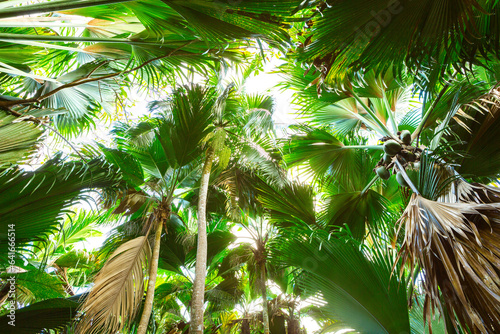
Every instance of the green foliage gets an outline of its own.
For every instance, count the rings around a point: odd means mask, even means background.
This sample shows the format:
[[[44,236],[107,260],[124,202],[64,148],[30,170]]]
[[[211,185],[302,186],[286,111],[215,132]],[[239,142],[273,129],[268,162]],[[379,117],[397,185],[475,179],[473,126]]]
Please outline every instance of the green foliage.
[[[330,319],[334,319],[342,322],[346,328],[353,328],[357,331],[367,333],[394,333],[409,332],[410,328],[407,306],[406,290],[400,287],[405,282],[400,282],[392,273],[392,256],[379,249],[370,249],[343,235],[337,234],[330,235],[322,230],[312,234],[298,230],[282,230],[280,238],[276,241],[274,257],[285,265],[291,265],[302,269],[303,273],[299,281],[303,288],[313,293],[321,293],[317,296],[319,304],[323,299],[326,304],[322,309]]]
[[[13,333],[28,334],[37,333],[44,329],[60,329],[66,327],[77,313],[77,309],[84,297],[81,295],[68,298],[57,298],[49,299],[36,303],[30,305],[16,311],[16,316],[15,327],[8,324],[9,319],[6,314],[0,318],[0,330],[4,333]]]
[[[87,163],[70,161],[62,161],[59,157],[46,162],[38,169],[32,172],[23,171],[15,167],[3,171],[0,175],[0,191],[2,195],[0,199],[0,218],[2,231],[0,235],[0,249],[5,257],[7,253],[7,232],[9,225],[15,226],[16,248],[20,249],[32,241],[44,241],[49,234],[57,230],[61,219],[71,206],[80,200],[88,198],[83,191],[119,185],[120,178],[116,171],[107,164],[100,160],[92,160]]]
[[[36,150],[36,144],[43,133],[35,124],[28,122],[13,122],[17,118],[1,110],[0,115],[0,169],[9,164],[19,163],[28,159]]]

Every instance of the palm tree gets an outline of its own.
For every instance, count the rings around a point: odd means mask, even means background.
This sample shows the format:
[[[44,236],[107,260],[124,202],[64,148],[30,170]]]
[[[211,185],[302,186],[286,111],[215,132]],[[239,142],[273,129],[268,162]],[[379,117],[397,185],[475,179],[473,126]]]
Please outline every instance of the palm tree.
[[[470,180],[495,180],[499,170],[495,160],[481,160],[497,150],[487,140],[496,134],[492,116],[496,111],[496,89],[488,90],[496,84],[495,76],[486,75],[471,81],[455,72],[438,90],[436,97],[423,98],[422,109],[404,110],[404,100],[410,98],[408,84],[394,79],[390,72],[361,74],[350,77],[343,85],[324,90],[324,94],[316,100],[316,92],[308,88],[308,78],[301,78],[298,70],[291,73],[289,85],[299,89],[300,97],[309,110],[306,115],[316,127],[306,126],[297,128],[297,133],[286,147],[285,161],[291,166],[305,165],[328,190],[320,225],[337,228],[347,225],[354,237],[364,239],[366,231],[376,234],[380,224],[380,217],[394,209],[401,218],[398,225],[406,235],[398,244],[403,262],[411,267],[410,274],[415,277],[417,263],[424,276],[426,320],[431,321],[431,305],[436,308],[456,326],[484,332],[492,331],[496,326],[496,309],[487,309],[475,299],[480,295],[487,300],[498,297],[496,284],[485,288],[483,282],[495,279],[487,275],[480,279],[474,272],[493,272],[497,269],[495,252],[496,246],[488,240],[496,235],[495,228],[485,227],[484,222],[495,223],[497,190],[485,185],[471,184],[464,177]],[[379,138],[378,145],[368,145],[366,131],[374,138]],[[471,119],[479,114],[478,109],[468,103],[475,103],[483,115],[478,125]],[[403,190],[401,195],[394,197],[394,185],[399,183]],[[486,167],[479,169],[475,176],[471,161]],[[398,201],[391,205],[385,196],[391,196]],[[380,189],[379,178],[388,179]],[[491,257],[484,255],[485,250],[493,252]],[[407,208],[401,215],[399,206]],[[389,176],[397,173],[397,181]],[[457,232],[466,239],[455,237]],[[471,260],[477,255],[482,260]],[[473,265],[474,273],[468,269]]]
[[[191,195],[191,190],[176,200],[172,206],[172,213],[164,228],[169,232],[162,236],[155,293],[154,310],[154,319],[157,328],[169,331],[176,327],[190,327],[190,321],[189,314],[193,306],[192,300],[197,249],[196,216],[196,207],[185,203]],[[210,215],[207,234],[207,252],[208,274],[205,281],[206,291],[204,291],[205,298],[208,303],[209,319],[216,317],[221,311],[228,307],[232,307],[239,299],[239,280],[233,275],[220,275],[219,265],[228,251],[228,246],[236,239],[228,230],[232,225],[222,218],[215,215]],[[142,234],[142,221],[131,217],[129,221],[117,227],[105,244],[105,249],[113,250],[125,241],[136,238]]]
[[[95,283],[82,309],[85,313],[85,317],[78,325],[82,331],[114,330],[124,328],[126,324],[122,319],[133,319],[142,300],[143,266],[147,259],[149,270],[149,278],[142,316],[138,328],[138,333],[145,333],[150,317],[153,301],[163,227],[172,215],[172,204],[176,190],[191,185],[199,169],[198,161],[201,151],[199,147],[209,130],[212,109],[214,101],[211,91],[197,86],[178,89],[167,104],[168,108],[156,118],[139,124],[133,127],[123,124],[114,131],[117,145],[117,149],[102,148],[108,160],[120,168],[130,189],[121,200],[121,210],[140,210],[136,219],[142,221],[145,234],[120,245],[111,255],[106,264],[96,278]],[[150,231],[154,231],[153,252],[149,253],[148,235]]]
[[[266,135],[272,128],[273,101],[271,97],[260,95],[246,95],[240,92],[242,88],[235,90],[235,85],[231,83],[224,88],[217,99],[213,112],[214,116],[213,132],[209,136],[208,146],[205,156],[198,200],[198,242],[197,267],[196,271],[190,331],[197,333],[203,329],[203,305],[206,259],[206,242],[205,238],[206,222],[205,222],[209,184],[212,166],[215,160],[217,160],[218,173],[230,172],[229,162],[233,158],[238,158],[236,154],[240,154],[240,158],[251,158],[254,162],[259,161],[265,166],[269,163],[269,158],[258,152],[259,147],[259,139],[262,135]],[[251,73],[251,66],[246,72]]]
[[[228,86],[217,99],[214,105],[213,113],[215,120],[213,138],[209,141],[205,156],[205,160],[202,169],[197,213],[198,221],[198,233],[195,277],[193,290],[191,323],[190,328],[190,333],[203,333],[204,313],[203,307],[204,299],[207,253],[206,214],[208,190],[212,166],[217,154],[224,152],[227,156],[227,146],[225,146],[225,132],[223,122],[223,116],[226,111],[226,101],[233,86]]]

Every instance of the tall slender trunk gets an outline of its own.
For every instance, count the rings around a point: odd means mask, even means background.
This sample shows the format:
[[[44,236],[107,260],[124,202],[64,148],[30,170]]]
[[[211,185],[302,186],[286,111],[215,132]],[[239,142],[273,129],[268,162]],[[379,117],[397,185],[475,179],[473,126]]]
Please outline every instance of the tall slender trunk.
[[[267,290],[266,283],[267,279],[266,274],[266,265],[265,260],[262,260],[260,265],[261,277],[262,284],[261,288],[262,300],[263,313],[262,311],[263,319],[264,334],[270,334],[269,319],[268,309],[267,294]]]
[[[197,217],[198,215],[198,233],[197,250],[195,271],[195,275],[191,305],[191,315],[190,334],[203,334],[204,304],[205,280],[206,276],[207,248],[206,214],[208,190],[210,176],[215,153],[213,147],[209,147],[207,151],[201,178]]]
[[[147,330],[149,321],[151,315],[153,304],[158,265],[159,257],[161,236],[162,232],[163,224],[164,223],[160,222],[156,230],[155,234],[154,247],[152,257],[150,263],[149,279],[148,284],[144,306],[137,332],[137,334],[145,334]]]

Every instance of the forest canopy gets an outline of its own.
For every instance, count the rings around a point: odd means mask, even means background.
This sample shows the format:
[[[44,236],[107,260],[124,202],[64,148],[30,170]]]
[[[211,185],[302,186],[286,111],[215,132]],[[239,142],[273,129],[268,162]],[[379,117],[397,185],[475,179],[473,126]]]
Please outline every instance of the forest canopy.
[[[500,6],[496,0],[72,0],[9,0],[0,2],[0,333],[199,334],[413,333],[500,333],[500,147],[496,134],[500,134]]]

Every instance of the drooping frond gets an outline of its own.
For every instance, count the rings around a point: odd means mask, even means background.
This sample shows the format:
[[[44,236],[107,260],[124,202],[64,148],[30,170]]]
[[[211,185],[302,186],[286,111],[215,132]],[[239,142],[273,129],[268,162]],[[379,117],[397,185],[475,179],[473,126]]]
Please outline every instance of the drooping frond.
[[[318,68],[322,67],[329,77],[344,77],[348,69],[370,69],[377,68],[381,71],[393,68],[402,69],[404,63],[413,70],[420,70],[428,66],[436,67],[438,72],[451,65],[464,68],[467,62],[478,63],[482,61],[482,56],[498,53],[498,33],[496,29],[498,22],[498,1],[450,0],[436,2],[431,0],[414,2],[410,0],[400,1],[378,2],[363,0],[350,1],[346,0],[335,0],[322,3],[316,10],[316,14],[311,23],[306,26],[302,40],[299,57],[313,61]]]
[[[498,276],[500,259],[499,243],[500,237],[500,205],[496,203],[489,204],[465,203],[442,203],[428,200],[414,193],[400,220],[400,225],[405,227],[405,236],[401,251],[402,263],[408,263],[413,267],[417,262],[424,271],[423,285],[425,293],[424,317],[430,322],[433,309],[438,308],[442,313],[441,306],[442,299],[450,317],[456,326],[466,326],[474,332],[489,333],[499,331],[500,317],[500,277]]]
[[[32,172],[26,172],[14,167],[8,169],[0,173],[0,218],[0,224],[2,231],[0,235],[0,253],[5,254],[8,242],[7,235],[8,225],[14,225],[16,230],[16,247],[21,248],[30,242],[46,240],[47,235],[57,229],[61,219],[68,208],[85,197],[82,192],[87,190],[117,186],[120,180],[117,171],[99,159],[95,159],[87,163],[79,162],[64,162],[57,158],[48,161],[38,169]]]
[[[81,309],[85,314],[77,328],[77,333],[99,333],[103,330],[111,332],[120,331],[128,326],[137,313],[144,295],[144,266],[150,258],[151,251],[147,237],[142,236],[122,244],[110,257],[95,279],[94,285]]]
[[[459,139],[459,143],[452,147],[460,153],[460,158],[455,162],[460,165],[456,170],[464,176],[472,176],[477,179],[486,178],[493,179],[500,174],[500,161],[498,158],[500,150],[496,143],[497,139],[500,134],[500,91],[498,87],[495,87],[487,93],[472,101],[462,108],[463,112],[455,117],[456,123],[450,125],[454,135]]]

